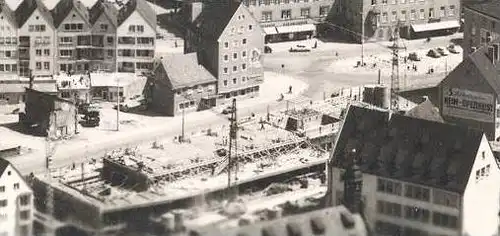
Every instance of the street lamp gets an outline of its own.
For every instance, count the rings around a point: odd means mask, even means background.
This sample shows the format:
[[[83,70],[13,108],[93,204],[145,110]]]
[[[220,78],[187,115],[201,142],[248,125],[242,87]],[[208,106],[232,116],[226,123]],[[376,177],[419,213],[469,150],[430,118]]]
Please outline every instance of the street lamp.
[[[119,131],[119,120],[120,104],[120,94],[119,89],[120,91],[119,86],[119,79],[115,74],[116,86],[117,94],[116,98],[117,97],[116,118],[117,121],[116,126],[116,131]]]

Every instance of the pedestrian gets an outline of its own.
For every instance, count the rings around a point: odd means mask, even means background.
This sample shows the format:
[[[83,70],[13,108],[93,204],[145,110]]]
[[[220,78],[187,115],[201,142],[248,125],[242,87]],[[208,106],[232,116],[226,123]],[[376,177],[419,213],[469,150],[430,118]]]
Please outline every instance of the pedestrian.
[[[338,57],[339,53],[338,55],[338,52],[335,52],[335,56]]]
[[[408,70],[410,70],[410,66],[408,64],[407,69]]]
[[[287,93],[292,94],[292,86],[290,84],[289,88],[289,92]]]
[[[178,44],[176,40],[175,39],[174,45],[175,43],[175,48],[179,47],[178,46]]]
[[[281,68],[284,69],[285,65],[283,64],[281,64]]]
[[[317,41],[315,41],[314,46],[313,48],[317,48]]]
[[[261,123],[261,125],[260,130],[264,130],[265,128],[264,123]]]

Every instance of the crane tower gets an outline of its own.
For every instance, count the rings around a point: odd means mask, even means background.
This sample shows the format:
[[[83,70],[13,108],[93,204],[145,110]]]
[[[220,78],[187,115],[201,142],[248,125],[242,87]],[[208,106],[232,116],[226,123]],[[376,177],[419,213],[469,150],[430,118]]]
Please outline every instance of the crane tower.
[[[393,39],[393,44],[391,48],[392,50],[392,61],[391,84],[391,103],[390,108],[395,111],[399,110],[399,101],[398,94],[400,89],[399,72],[399,50],[402,49],[406,49],[406,47],[400,45],[399,29],[400,23],[398,23],[398,25],[395,30],[394,32]]]
[[[237,120],[237,116],[236,99],[233,99],[231,108],[231,113],[229,133],[229,137],[228,160],[227,172],[228,176],[228,189],[230,197],[237,197],[237,187],[232,187],[232,181],[237,182],[237,176],[239,164],[237,153],[237,140],[238,136],[237,135],[238,127]]]

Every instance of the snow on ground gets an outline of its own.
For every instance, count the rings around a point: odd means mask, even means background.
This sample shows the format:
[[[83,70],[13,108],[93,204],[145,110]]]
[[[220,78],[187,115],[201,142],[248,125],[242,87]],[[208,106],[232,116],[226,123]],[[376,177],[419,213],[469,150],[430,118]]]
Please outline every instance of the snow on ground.
[[[446,71],[450,72],[452,70],[462,61],[462,54],[453,54],[449,53],[449,55],[438,58],[433,58],[426,56],[428,50],[422,49],[420,50],[412,51],[410,52],[415,52],[421,57],[421,61],[407,61],[406,65],[402,59],[400,59],[400,75],[406,74],[408,76],[424,75],[428,72],[429,68],[433,68],[435,73],[442,73]],[[392,70],[391,59],[391,54],[384,54],[382,55],[369,55],[365,56],[364,61],[367,65],[364,67],[355,67],[360,58],[359,57],[349,58],[334,61],[327,70],[327,72],[338,73],[354,73],[372,75],[377,74],[380,68],[382,75],[389,76]],[[402,52],[400,57],[407,56],[409,52]],[[412,70],[412,65],[417,66],[417,71]]]

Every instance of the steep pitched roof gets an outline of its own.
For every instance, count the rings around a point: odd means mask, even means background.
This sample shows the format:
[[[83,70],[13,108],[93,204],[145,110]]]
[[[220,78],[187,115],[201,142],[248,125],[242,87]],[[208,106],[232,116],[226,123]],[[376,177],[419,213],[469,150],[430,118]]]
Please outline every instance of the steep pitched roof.
[[[349,235],[356,236],[366,236],[367,234],[363,220],[361,216],[351,214],[343,205],[333,207],[280,218],[273,220],[267,220],[244,226],[228,228],[221,228],[212,225],[199,230],[194,230],[198,235],[207,236],[217,236],[221,235],[230,236],[272,236],[277,236],[302,235],[306,236],[313,235],[326,235],[345,236]]]
[[[52,11],[53,18],[54,20],[54,24],[56,28],[60,26],[60,25],[68,15],[73,9],[77,12],[88,25],[89,23],[89,13],[87,9],[80,0],[60,0],[57,4]]]
[[[148,23],[151,27],[156,28],[156,14],[155,12],[148,3],[144,0],[130,0],[121,8],[120,9],[118,15],[118,17],[117,21],[119,26],[135,11],[137,11]]]
[[[210,40],[217,41],[229,23],[233,16],[241,5],[241,3],[235,0],[219,1],[215,0],[204,3],[202,12],[195,20],[194,24],[198,26],[200,33],[201,37]]]
[[[15,16],[18,27],[22,27],[24,24],[33,13],[37,8],[39,10],[41,15],[49,24],[54,24],[53,20],[51,12],[50,12],[41,0],[23,0],[21,4],[18,7],[15,12]]]
[[[406,116],[432,121],[444,123],[444,119],[441,116],[438,108],[432,104],[432,103],[427,97],[424,101],[415,107],[406,112]]]
[[[487,54],[488,48],[489,47],[485,46],[480,48],[473,53],[469,55],[466,60],[470,60],[474,66],[478,69],[496,93],[498,95],[500,95],[500,80],[498,79],[500,74],[500,67],[499,62],[493,64],[491,60]],[[467,62],[462,62],[459,66],[465,67],[469,66]]]
[[[0,158],[0,177],[4,172],[5,170],[10,164],[11,163],[3,158]]]
[[[91,25],[94,25],[95,23],[102,14],[106,14],[105,15],[116,28],[118,25],[118,11],[116,7],[111,3],[98,0],[92,7],[89,11],[89,20]]]
[[[488,0],[484,1],[475,1],[465,2],[464,0],[464,7],[481,13],[493,18],[500,19],[499,15],[500,9],[500,1],[498,0]]]
[[[197,54],[195,53],[190,53],[188,54],[172,54],[164,58],[161,62],[173,89],[192,86],[206,83],[215,82],[216,78],[201,65],[198,61]]]
[[[459,193],[463,193],[466,187],[477,152],[483,137],[482,131],[453,125],[441,123],[395,114],[391,114],[387,111],[351,105],[348,110],[344,123],[331,156],[331,163],[334,167],[345,169],[348,163],[347,159],[354,148],[359,162],[360,169],[365,173],[433,187]]]
[[[14,12],[8,5],[9,4],[2,3],[4,4],[0,4],[0,12],[3,13],[3,14],[10,23],[14,25],[12,26],[18,27],[18,25],[16,21],[16,18]]]

